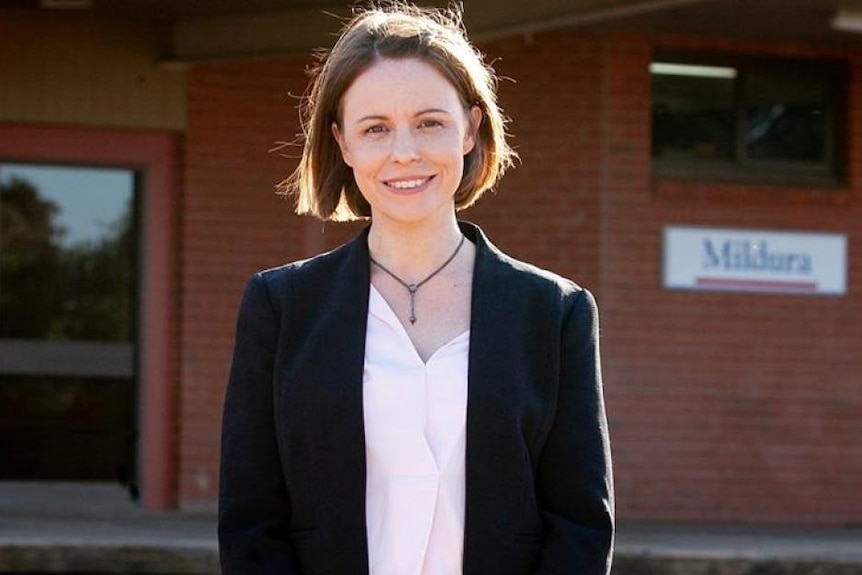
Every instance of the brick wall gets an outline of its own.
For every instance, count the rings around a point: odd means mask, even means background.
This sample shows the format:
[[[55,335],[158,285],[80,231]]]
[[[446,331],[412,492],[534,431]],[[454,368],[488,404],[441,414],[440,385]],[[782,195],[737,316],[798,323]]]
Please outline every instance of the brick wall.
[[[595,86],[601,74],[601,46],[595,39],[562,34],[533,38],[515,38],[482,47],[503,79],[499,89],[501,106],[512,120],[509,126],[511,142],[520,156],[520,162],[503,179],[496,193],[483,197],[475,207],[462,214],[463,218],[477,221],[497,245],[512,255],[572,278],[593,291],[598,290],[601,216],[600,205],[600,125],[597,113],[601,107],[601,95]]]
[[[214,501],[216,495],[221,407],[230,358],[237,304],[247,277],[254,271],[303,255],[303,228],[282,199],[274,194],[274,186],[291,161],[269,152],[278,141],[292,140],[299,128],[290,107],[290,93],[301,94],[303,82],[302,64],[288,65],[268,62],[201,65],[190,71],[188,86],[188,124],[186,146],[182,231],[181,336],[180,498],[185,507]]]
[[[615,458],[620,519],[773,521],[842,523],[862,520],[860,448],[862,401],[859,318],[862,302],[854,288],[860,282],[859,207],[852,200],[858,178],[862,82],[851,93],[851,185],[839,202],[810,191],[652,181],[649,160],[649,61],[653,44],[704,45],[725,49],[801,53],[806,47],[559,32],[496,42],[482,46],[501,75],[516,79],[500,84],[501,104],[513,119],[511,130],[522,161],[498,188],[462,216],[481,224],[495,243],[510,253],[573,278],[596,293],[601,309],[606,390]],[[180,492],[184,506],[211,504],[216,494],[219,420],[238,300],[245,278],[253,271],[329,248],[352,235],[358,226],[326,225],[291,215],[291,205],[273,194],[273,186],[296,162],[267,152],[277,140],[292,140],[298,129],[293,96],[303,93],[305,59],[197,65],[189,75],[182,261],[182,324]],[[660,287],[661,231],[668,224],[830,231],[849,234],[850,295],[839,298],[669,292]]]
[[[823,523],[858,523],[862,516],[862,442],[862,423],[862,363],[860,359],[862,300],[858,291],[860,276],[860,207],[848,199],[858,194],[860,113],[859,57],[853,60],[850,117],[850,186],[845,190],[815,190],[745,185],[719,185],[651,180],[649,160],[649,80],[647,70],[653,44],[726,49],[745,52],[808,55],[813,51],[803,46],[765,45],[669,38],[621,37],[605,41],[603,137],[608,223],[603,297],[605,369],[615,451],[619,511],[621,518],[646,519]],[[660,288],[661,229],[668,224],[847,233],[849,241],[849,295],[843,298],[670,292]]]

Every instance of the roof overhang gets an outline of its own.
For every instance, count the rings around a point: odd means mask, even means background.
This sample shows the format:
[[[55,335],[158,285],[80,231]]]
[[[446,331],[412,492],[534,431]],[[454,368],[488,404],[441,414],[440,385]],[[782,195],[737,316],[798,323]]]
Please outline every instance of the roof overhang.
[[[180,61],[232,57],[265,56],[275,54],[307,53],[313,47],[330,45],[343,19],[350,16],[349,6],[327,6],[286,9],[250,14],[184,19],[177,21],[174,28],[174,58]],[[609,2],[605,0],[535,0],[529,1],[471,0],[465,3],[464,22],[474,40],[485,40],[514,35],[531,34],[541,31],[606,23],[622,18],[631,18],[717,1],[713,0],[646,0]]]
[[[464,20],[472,39],[480,41],[515,35],[532,35],[539,32],[560,29],[613,29],[809,41],[837,43],[862,42],[862,0],[464,0]],[[188,63],[223,59],[267,57],[309,53],[315,47],[330,45],[344,18],[348,17],[355,2],[332,0],[179,0],[172,2],[154,2],[150,0],[11,0],[5,4],[21,8],[89,12],[101,16],[167,24],[170,30],[170,46],[162,58],[167,63]],[[446,6],[447,0],[421,1],[425,5]]]

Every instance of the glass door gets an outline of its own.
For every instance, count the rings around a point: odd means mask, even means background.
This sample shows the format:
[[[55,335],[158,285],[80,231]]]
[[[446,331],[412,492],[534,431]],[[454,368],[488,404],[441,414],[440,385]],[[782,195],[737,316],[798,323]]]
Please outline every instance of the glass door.
[[[137,177],[134,171],[123,169],[15,163],[0,163],[0,435],[3,447],[0,462],[0,480],[120,480],[136,497],[137,421],[136,335],[138,235],[137,228]]]

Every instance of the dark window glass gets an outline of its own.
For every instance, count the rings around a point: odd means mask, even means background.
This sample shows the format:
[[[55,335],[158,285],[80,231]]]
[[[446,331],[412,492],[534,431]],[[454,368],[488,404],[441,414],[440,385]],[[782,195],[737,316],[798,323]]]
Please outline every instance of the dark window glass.
[[[692,67],[658,68],[658,73],[653,72],[653,121],[652,146],[653,156],[670,159],[697,161],[701,160],[731,162],[734,155],[735,114],[734,107],[734,70],[728,68],[723,75],[720,68]]]
[[[134,403],[134,389],[128,381],[96,378],[57,378],[2,375],[0,379],[0,432],[3,438],[3,455],[0,459],[0,479],[85,480],[116,480],[131,484],[136,440],[133,409]]]
[[[844,176],[845,133],[843,129],[846,83],[845,64],[829,61],[750,58],[711,54],[667,53],[659,51],[651,64],[652,90],[652,146],[653,166],[659,174],[699,177],[723,177],[803,183],[834,183]]]
[[[745,111],[745,155],[748,159],[778,162],[804,163],[822,165],[828,161],[829,125],[831,93],[830,85],[806,74],[792,76],[774,73],[752,73],[747,76]]]

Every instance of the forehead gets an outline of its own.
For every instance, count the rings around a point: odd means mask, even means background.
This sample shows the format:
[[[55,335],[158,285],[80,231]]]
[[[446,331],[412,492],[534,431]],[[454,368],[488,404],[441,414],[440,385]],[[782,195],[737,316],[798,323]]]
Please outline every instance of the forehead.
[[[342,110],[346,116],[352,116],[379,113],[383,110],[418,110],[430,108],[438,108],[451,111],[459,108],[461,100],[455,87],[434,66],[415,58],[386,58],[378,61],[357,76],[342,97]]]

